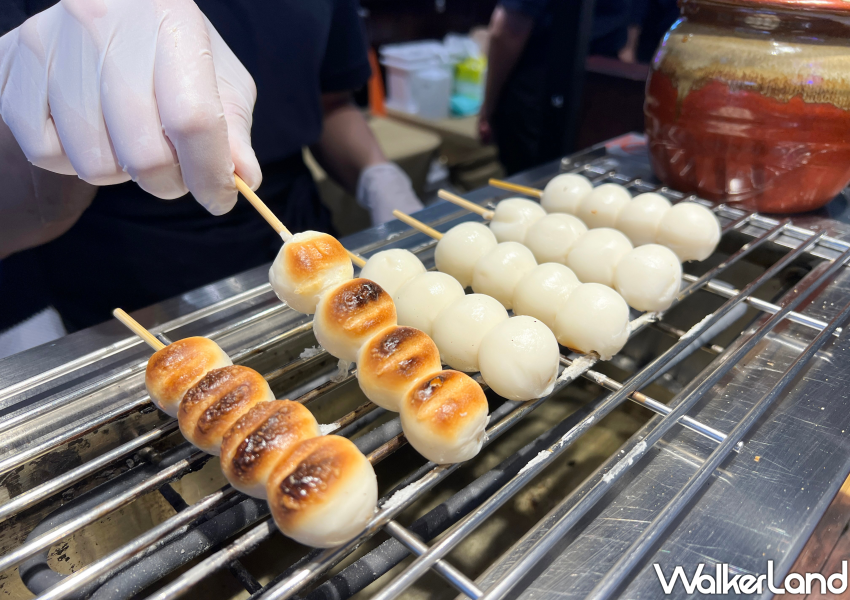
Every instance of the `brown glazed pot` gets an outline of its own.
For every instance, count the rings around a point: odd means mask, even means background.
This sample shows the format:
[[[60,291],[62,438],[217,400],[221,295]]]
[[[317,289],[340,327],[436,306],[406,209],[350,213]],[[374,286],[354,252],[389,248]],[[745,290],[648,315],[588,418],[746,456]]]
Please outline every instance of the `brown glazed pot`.
[[[682,0],[682,17],[664,37],[653,61],[644,108],[651,158],[656,175],[668,186],[718,202],[724,202],[763,212],[784,213],[807,211],[823,206],[850,182],[850,3],[840,0],[748,0],[733,2]]]

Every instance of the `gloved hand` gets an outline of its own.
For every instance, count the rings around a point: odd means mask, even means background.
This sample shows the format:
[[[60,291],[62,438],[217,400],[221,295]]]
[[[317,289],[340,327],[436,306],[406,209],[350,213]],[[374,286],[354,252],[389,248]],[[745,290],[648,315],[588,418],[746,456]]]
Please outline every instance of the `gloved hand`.
[[[408,214],[421,210],[423,205],[414,192],[409,177],[399,166],[394,163],[387,162],[370,166],[363,170],[360,175],[357,186],[356,197],[358,204],[369,210],[373,225],[378,225],[395,219],[392,212],[395,208]]]
[[[189,191],[213,214],[228,212],[235,202],[234,168],[253,189],[260,185],[261,172],[249,140],[256,89],[252,78],[192,0],[62,0],[0,38],[0,114],[30,162],[39,167],[61,174],[75,174],[93,185],[109,185],[133,179],[145,190],[163,199],[177,198]]]

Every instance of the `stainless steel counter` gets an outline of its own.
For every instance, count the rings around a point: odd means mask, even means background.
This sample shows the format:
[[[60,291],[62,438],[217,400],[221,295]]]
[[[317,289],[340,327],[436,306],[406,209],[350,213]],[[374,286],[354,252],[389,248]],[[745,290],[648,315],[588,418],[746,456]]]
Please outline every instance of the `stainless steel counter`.
[[[730,573],[765,573],[767,560],[776,561],[775,573],[784,575],[850,470],[850,402],[847,391],[850,368],[848,338],[843,332],[832,337],[743,440],[743,444],[721,466],[616,592],[623,598],[659,598],[663,594],[652,564],[658,563],[668,578],[677,564],[689,574],[702,562],[710,574],[718,563],[729,563]],[[142,372],[149,350],[117,324],[110,322],[0,361],[0,503],[62,472],[69,465],[82,464],[119,442],[124,443],[166,420],[152,410],[144,396]],[[527,598],[587,596],[716,448],[717,443],[676,425],[634,462],[622,458],[637,455],[662,418],[654,418],[615,455],[521,539],[476,582],[484,590],[512,575],[510,568],[533,556],[532,569],[523,568],[504,595]],[[336,363],[328,358],[298,360],[300,352],[314,343],[306,318],[278,302],[267,283],[267,266],[235,276],[136,313],[141,323],[174,339],[191,335],[212,335],[233,358],[280,371],[276,385],[294,396],[330,379]],[[688,414],[723,433],[731,432],[750,408],[767,392],[818,333],[806,320],[831,321],[850,299],[850,276],[843,267],[812,301],[798,307],[799,319],[782,321],[720,379]],[[850,239],[850,227],[828,215],[844,218],[848,210],[843,198],[821,214],[793,218],[799,230],[786,229],[745,267],[730,275],[730,282],[742,287],[790,248],[798,247],[808,228],[828,234],[799,266],[800,274],[784,288],[781,281],[767,291],[779,294],[781,307],[826,269]],[[564,162],[545,165],[514,178],[516,182],[539,186],[560,169],[584,165],[599,176],[615,171],[614,179],[641,187],[650,179],[646,157],[639,146],[598,148]],[[345,246],[366,256],[379,249],[401,247],[416,251],[427,266],[433,263],[433,242],[396,221],[343,239]],[[770,315],[765,313],[723,341],[717,359],[678,366],[658,380],[675,393],[728,359]],[[659,338],[640,335],[610,367],[634,374],[670,345]],[[683,302],[670,316],[671,324],[686,330],[721,303],[722,290]],[[776,222],[759,218],[732,235],[731,245],[704,266],[688,266],[695,277],[724,260],[745,241],[764,234]],[[416,216],[439,230],[472,217],[452,205],[439,202]],[[574,514],[575,507],[599,484],[625,472],[564,536],[551,534]],[[478,202],[503,196],[488,188],[466,195]],[[100,442],[89,424],[96,421],[109,433]],[[744,213],[728,210],[723,223],[732,223]],[[678,583],[671,597],[690,597]],[[298,362],[298,373],[278,367]]]

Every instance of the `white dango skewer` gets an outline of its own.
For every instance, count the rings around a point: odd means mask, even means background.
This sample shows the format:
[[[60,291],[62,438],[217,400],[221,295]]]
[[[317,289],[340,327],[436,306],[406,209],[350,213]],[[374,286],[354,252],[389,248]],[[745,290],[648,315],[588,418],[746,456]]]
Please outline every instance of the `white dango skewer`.
[[[495,236],[487,226],[478,222],[466,222],[457,225],[444,234],[438,234],[442,237],[431,236],[439,240],[435,249],[435,263],[438,270],[456,278],[464,288],[471,286],[475,265],[480,258],[495,248],[498,243]]]
[[[415,277],[427,271],[425,266],[412,252],[402,249],[391,249],[373,254],[361,269],[359,276],[373,281],[379,284],[391,297],[395,295],[399,288]]]
[[[515,295],[521,298],[514,306],[526,304],[529,313],[536,312],[530,316],[542,317],[551,319],[551,310],[555,310],[555,327],[549,326],[550,336],[554,334],[557,339],[570,340],[576,338],[575,349],[585,353],[595,352],[608,358],[620,350],[627,340],[629,328],[629,310],[625,300],[616,291],[606,288],[608,292],[593,293],[594,288],[584,293],[585,301],[592,303],[595,297],[600,296],[606,300],[602,310],[598,311],[599,315],[594,316],[594,306],[590,306],[587,310],[577,310],[562,315],[559,324],[557,316],[561,313],[561,307],[571,295],[574,289],[585,287],[585,283],[575,287],[571,272],[566,266],[545,264],[537,267],[528,275],[528,288],[516,286]],[[399,211],[393,211],[396,217],[417,230],[439,239],[440,233]],[[612,319],[605,327],[593,329],[593,322],[583,324],[582,320],[597,317]],[[522,298],[532,298],[536,295],[549,298],[551,302],[562,303],[553,307]],[[542,290],[543,284],[536,280],[547,280],[546,274],[555,276],[549,282],[550,290]],[[582,337],[572,335],[573,329],[582,333]],[[528,388],[524,392],[528,398],[533,397]],[[540,359],[541,366],[546,364],[546,359]],[[484,368],[479,363],[485,382]],[[440,342],[436,340],[439,349],[443,352]],[[540,357],[545,356],[546,350],[542,350]],[[513,381],[529,382],[517,378]],[[540,319],[542,325],[548,325]],[[483,337],[481,347],[485,344]]]
[[[489,225],[494,235],[499,242],[512,241],[521,242],[525,239],[528,229],[538,220],[546,216],[546,212],[538,203],[522,198],[508,198],[500,201],[495,209],[492,220]]]
[[[513,291],[521,278],[538,264],[534,255],[528,248],[518,241],[503,241],[480,256],[473,266],[471,284],[473,291],[494,297],[508,309],[512,308]],[[492,219],[494,213],[445,190],[440,190],[438,196],[482,216],[486,219]],[[526,223],[523,229],[523,240],[532,223]],[[395,210],[394,215],[402,220],[407,216]],[[436,231],[423,225],[430,230],[425,232],[434,237]]]
[[[631,306],[642,311],[663,310],[670,306],[678,291],[679,284],[670,282],[681,280],[682,272],[680,263],[669,260],[676,254],[653,244],[650,250],[637,251],[623,232],[603,227],[587,230],[580,220],[570,215],[553,213],[537,221],[529,230],[526,243],[540,263],[549,262],[566,265],[581,282],[602,284],[617,289]],[[506,307],[515,309],[515,314],[527,314],[539,319],[554,330],[554,308],[568,295],[571,288],[565,288],[563,271],[558,285],[557,280],[542,274],[554,275],[559,270],[552,266],[533,269],[525,263],[527,282],[514,282],[514,270],[507,265],[502,265],[491,255],[495,263],[487,266],[488,280],[497,280],[505,284],[502,288],[486,287],[476,290],[491,295],[504,302]],[[512,286],[511,304],[507,304],[508,286]],[[648,194],[647,202],[655,205],[655,200]],[[455,202],[455,197],[446,195],[450,201]],[[522,307],[516,311],[518,302]]]
[[[593,186],[589,179],[579,174],[566,173],[557,175],[549,181],[540,194],[541,206],[549,213],[561,213],[576,214],[581,201],[593,191]]]
[[[682,279],[682,267],[676,254],[667,247],[656,244],[647,244],[633,249],[621,258],[615,269],[614,288],[620,293],[630,306],[638,310],[648,312],[665,310],[670,307],[680,291]]]
[[[661,220],[666,213],[672,206],[669,200],[657,193],[650,192],[638,195],[627,204],[619,214],[617,218],[616,228],[625,234],[635,247],[655,242]]]
[[[619,261],[634,247],[625,235],[615,229],[607,228],[600,228],[589,230],[574,243],[567,257],[566,264],[571,269],[582,283],[599,283],[613,288],[616,268]]]
[[[483,337],[494,327],[509,318],[508,312],[496,299],[484,294],[473,293],[457,300],[442,311],[434,322],[432,338],[439,349],[442,360],[454,369],[466,372],[480,372],[478,356]]]
[[[448,191],[439,189],[438,196],[443,199],[448,200],[481,216],[489,222],[489,226],[498,242],[514,241],[521,242],[525,239],[528,229],[538,220],[546,216],[546,211],[538,203],[522,198],[512,198],[501,200],[495,210],[489,210]]]
[[[618,215],[632,200],[631,194],[622,186],[611,183],[605,183],[594,188],[591,193],[584,197],[580,202],[576,216],[580,219],[591,229],[605,227],[612,228],[616,226]]]
[[[430,336],[433,331],[433,323],[442,310],[458,299],[464,297],[464,289],[456,279],[447,274],[433,271],[427,271],[411,280],[399,289],[394,299],[398,316],[398,322],[403,325],[417,328]]]
[[[530,271],[521,279],[514,292],[513,305],[513,314],[530,316],[539,320],[554,331],[555,327],[555,319],[558,307],[564,303],[574,289],[582,284],[570,268],[558,263],[543,263]]]
[[[690,260],[703,260],[714,252],[721,236],[720,224],[713,212],[701,204],[687,201],[681,202],[672,207],[669,201],[659,194],[651,192],[639,195],[629,202],[615,201],[609,203],[588,201],[590,194],[574,204],[570,202],[563,203],[564,211],[583,217],[589,227],[603,226],[614,227],[626,233],[635,246],[650,243],[655,243],[666,246],[676,252],[682,262]],[[489,185],[539,198],[543,206],[543,191],[491,178]],[[617,184],[604,184],[594,189],[609,187],[608,192],[614,194],[614,188],[620,187],[628,195],[628,190]],[[608,221],[619,204],[621,209],[612,222]],[[598,224],[597,216],[588,214],[595,209],[603,218]],[[558,175],[553,181],[564,175]]]
[[[536,267],[537,263],[531,251],[525,246],[517,242],[503,242],[477,261],[473,274],[472,287],[473,291],[491,296],[500,302],[507,309],[512,309],[514,292],[521,279],[530,271]]]
[[[574,215],[578,212],[581,201],[593,191],[593,185],[589,179],[580,174],[565,173],[554,176],[547,184],[543,190],[523,185],[491,178],[488,183],[492,186],[539,199],[542,207],[549,213],[565,213]]]
[[[377,500],[377,481],[371,462],[348,440],[334,435],[322,436],[315,420],[306,408],[295,402],[274,400],[266,382],[256,371],[236,364],[209,371],[181,400],[178,419],[181,430],[190,442],[208,452],[222,455],[222,470],[235,487],[254,496],[267,499],[276,524],[283,533],[298,542],[317,547],[331,547],[347,541],[363,530],[371,519]],[[160,353],[168,348],[118,308],[114,315]],[[178,354],[172,360],[176,371],[181,361]],[[210,448],[213,441],[218,441],[218,447]]]
[[[564,264],[571,248],[579,238],[587,232],[588,228],[581,220],[572,215],[560,213],[552,213],[539,220],[529,228],[524,244],[532,251],[538,263],[555,262]]]
[[[520,401],[543,397],[551,393],[558,375],[558,368],[560,356],[557,340],[549,328],[538,320],[528,316],[515,316],[494,326],[484,337],[481,343],[478,357],[481,375],[495,392],[506,399]]]
[[[443,273],[425,272],[415,276],[399,287],[396,295],[400,300],[399,315],[424,326],[419,329],[397,327],[396,303],[377,282],[364,278],[345,280],[324,289],[317,304],[313,327],[317,340],[331,354],[345,361],[358,360],[358,380],[367,396],[388,407],[398,406],[409,383],[421,384],[423,375],[426,380],[432,377],[431,369],[439,370],[442,366],[433,351],[433,343],[428,336],[433,319],[443,307],[463,295],[463,289],[455,279]],[[429,460],[440,462],[456,462],[467,459],[481,448],[481,443],[470,444],[468,438],[483,440],[485,435],[487,406],[483,391],[475,381],[461,373],[455,372],[464,382],[464,388],[477,389],[478,402],[474,411],[470,402],[460,403],[444,392],[427,405],[436,408],[431,417],[421,419],[413,431],[405,432],[410,444]],[[303,519],[293,521],[287,517],[291,512],[280,510],[291,504],[300,504],[284,489],[293,475],[286,475],[287,468],[279,466],[271,477],[267,492],[275,521],[285,533],[295,528],[316,528],[323,532],[322,540],[339,532],[353,532],[349,524],[339,524],[335,517],[329,517],[330,529],[320,527],[323,511],[314,512],[305,504]],[[416,267],[417,260],[403,257],[404,266],[394,272],[392,261],[377,261],[374,268],[380,277],[387,276],[392,286]],[[259,198],[248,189],[244,194],[252,194],[251,202],[273,227],[284,237],[289,233]],[[344,475],[338,484],[339,493],[359,494],[356,481]],[[353,520],[371,513],[355,501],[348,511],[341,511],[343,519],[353,513]],[[355,457],[349,457],[337,467],[357,472],[362,461]],[[301,462],[317,461],[315,468],[321,470],[323,450],[319,449]],[[367,262],[355,255],[347,253],[363,269]],[[297,476],[311,477],[308,471],[302,474],[296,469]],[[316,544],[317,540],[310,539],[304,543]],[[456,406],[467,407],[456,411]],[[483,409],[484,419],[479,418]]]
[[[501,286],[492,286],[502,295],[514,295],[516,283],[504,284],[518,272],[517,263],[509,257],[515,247],[522,248],[522,254],[529,267],[525,272],[542,269],[547,273],[551,267],[570,270],[559,265],[548,265],[537,267],[529,251],[515,242],[505,242],[500,244],[489,254],[481,258],[476,266],[473,288],[476,293],[461,298],[441,312],[434,323],[433,337],[444,361],[454,368],[467,371],[480,371],[484,379],[497,393],[509,399],[526,400],[541,397],[557,376],[559,357],[555,336],[545,325],[530,317],[508,319],[504,297],[495,298],[480,291],[482,275],[495,282],[501,280]],[[393,211],[395,217],[438,240],[444,235],[399,211]]]
[[[628,305],[618,293],[609,287],[595,283],[585,283],[574,289],[564,304],[559,307],[556,315],[555,332],[559,343],[573,350],[583,353],[595,352],[603,360],[608,360],[624,346],[630,333]]]
[[[675,252],[681,261],[696,260],[703,260],[709,257],[714,251],[721,237],[721,231],[718,221],[712,212],[702,205],[690,202],[683,202],[675,205],[665,213],[659,224],[656,242],[669,248]]]

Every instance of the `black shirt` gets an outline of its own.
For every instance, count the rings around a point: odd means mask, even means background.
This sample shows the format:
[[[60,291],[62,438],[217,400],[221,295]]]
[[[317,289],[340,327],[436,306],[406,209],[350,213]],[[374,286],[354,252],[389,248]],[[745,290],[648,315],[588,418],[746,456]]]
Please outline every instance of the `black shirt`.
[[[273,260],[282,241],[242,198],[230,213],[215,218],[188,196],[167,202],[150,196],[132,182],[100,188],[91,206],[67,233],[48,244],[10,256],[0,266],[0,296],[4,297],[4,310],[0,312],[0,331],[49,304],[57,308],[70,331],[108,320],[116,305],[132,311]],[[319,201],[315,185],[301,157],[301,149],[318,141],[322,126],[321,93],[356,89],[364,84],[370,75],[365,38],[356,0],[196,0],[201,9],[254,78],[258,93],[253,115],[252,142],[265,177],[258,193],[291,230],[332,230],[329,213]],[[4,0],[0,18],[0,32],[12,29],[27,17],[54,4],[48,0]],[[23,286],[30,290],[43,290],[38,301],[17,292]]]

